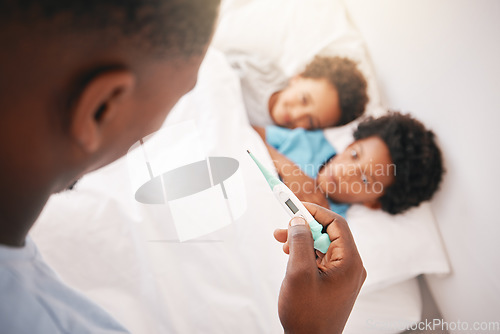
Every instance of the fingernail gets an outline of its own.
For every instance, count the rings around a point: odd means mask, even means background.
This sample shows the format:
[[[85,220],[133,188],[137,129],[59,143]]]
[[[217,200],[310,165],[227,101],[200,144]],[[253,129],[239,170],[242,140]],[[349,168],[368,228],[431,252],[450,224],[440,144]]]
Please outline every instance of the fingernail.
[[[295,217],[290,221],[290,225],[293,226],[301,225],[305,225],[306,223],[305,219],[301,217]]]

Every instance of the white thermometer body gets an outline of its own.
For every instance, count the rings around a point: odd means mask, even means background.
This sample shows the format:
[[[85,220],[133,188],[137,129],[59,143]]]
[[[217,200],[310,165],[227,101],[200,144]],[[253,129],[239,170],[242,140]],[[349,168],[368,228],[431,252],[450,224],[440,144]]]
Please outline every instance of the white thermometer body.
[[[322,233],[323,226],[318,223],[302,203],[288,187],[275,176],[268,171],[249,151],[247,151],[261,171],[272,190],[275,196],[287,213],[292,217],[300,216],[306,220],[310,227],[314,241],[314,248],[323,253],[326,253],[330,244],[329,236],[325,233]]]
[[[305,219],[309,225],[314,239],[314,248],[323,253],[326,253],[330,244],[330,240],[327,234],[322,233],[323,226],[318,223],[302,203],[295,195],[285,184],[281,183],[282,184],[276,184],[273,188],[273,192],[276,198],[277,198],[284,209],[292,217],[301,217]]]

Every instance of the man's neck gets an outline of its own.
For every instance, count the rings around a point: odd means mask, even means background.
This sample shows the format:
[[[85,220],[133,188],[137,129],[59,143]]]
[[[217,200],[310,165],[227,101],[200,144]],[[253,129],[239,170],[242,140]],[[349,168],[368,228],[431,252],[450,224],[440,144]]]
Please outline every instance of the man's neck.
[[[63,152],[64,145],[58,146],[61,141],[59,137],[51,138],[49,130],[43,125],[47,122],[46,115],[36,110],[32,112],[20,110],[19,112],[14,111],[17,105],[7,105],[0,124],[0,132],[2,140],[0,142],[0,188],[0,244],[19,247],[24,245],[27,234],[42,210],[52,192],[58,189],[58,185],[61,181],[61,170],[64,170],[63,162],[57,158]],[[25,120],[29,114],[29,123]]]
[[[5,227],[0,225],[1,232],[0,239],[0,245],[3,245],[13,247],[22,247],[24,246],[27,233],[29,230],[23,233],[20,231],[9,231],[11,230],[6,231],[2,228]]]
[[[27,192],[25,195],[15,191],[9,191],[7,186],[0,189],[0,244],[16,247],[20,247],[24,246],[26,236],[42,210],[50,195],[50,191],[42,192]],[[15,190],[19,191],[19,187]]]

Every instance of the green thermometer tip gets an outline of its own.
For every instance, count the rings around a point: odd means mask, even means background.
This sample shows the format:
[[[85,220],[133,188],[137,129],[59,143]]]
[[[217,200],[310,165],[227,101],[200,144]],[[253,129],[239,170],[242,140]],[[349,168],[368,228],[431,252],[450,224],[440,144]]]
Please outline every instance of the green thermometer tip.
[[[247,152],[257,165],[266,179],[266,180],[271,188],[272,189],[277,185],[283,183],[275,176],[261,164],[249,150],[247,150]]]

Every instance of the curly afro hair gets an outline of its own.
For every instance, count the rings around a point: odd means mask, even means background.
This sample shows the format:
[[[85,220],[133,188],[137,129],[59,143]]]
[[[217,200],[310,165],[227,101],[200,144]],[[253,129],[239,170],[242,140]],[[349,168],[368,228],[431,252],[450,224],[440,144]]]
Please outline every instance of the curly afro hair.
[[[354,134],[356,140],[374,136],[381,138],[388,146],[392,160],[396,167],[395,172],[395,182],[387,188],[383,196],[379,198],[383,210],[391,214],[401,213],[410,208],[418,205],[422,202],[431,199],[434,193],[438,190],[444,171],[441,152],[436,144],[434,133],[426,129],[423,124],[410,116],[396,112],[392,112],[387,115],[376,119],[370,117],[360,123]]]
[[[364,113],[365,107],[369,99],[367,93],[367,83],[363,75],[358,69],[356,63],[347,58],[341,57],[324,57],[316,56],[312,62],[307,65],[303,73],[299,74],[303,77],[316,79],[325,78],[336,88],[339,96],[341,113],[341,119],[337,125],[344,125],[359,117]]]

